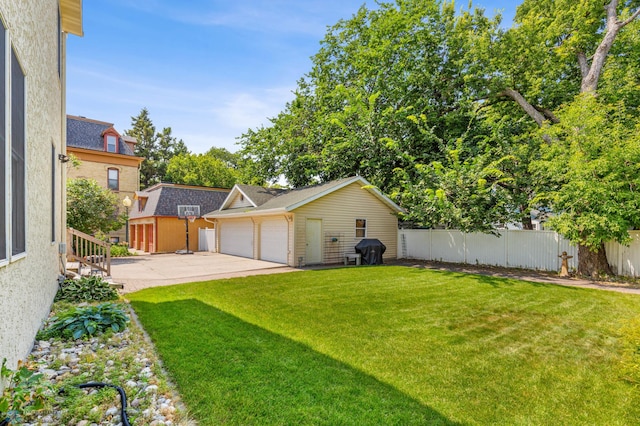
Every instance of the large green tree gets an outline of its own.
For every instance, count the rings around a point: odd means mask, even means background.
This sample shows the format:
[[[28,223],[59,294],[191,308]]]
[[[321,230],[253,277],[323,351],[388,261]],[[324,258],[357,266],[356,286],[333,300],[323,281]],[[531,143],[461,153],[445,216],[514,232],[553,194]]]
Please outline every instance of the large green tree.
[[[120,211],[120,202],[116,195],[110,190],[102,187],[93,179],[78,178],[67,180],[67,226],[85,233],[92,235],[98,233],[102,233],[106,234],[112,231],[118,230],[124,226],[126,219],[126,214]]]
[[[615,241],[626,245],[630,240],[628,230],[640,227],[640,120],[629,116],[622,102],[614,105],[605,104],[590,93],[585,93],[557,112],[559,122],[552,126],[546,126],[541,130],[552,138],[553,143],[544,146],[541,159],[531,165],[536,176],[550,183],[547,191],[539,193],[537,201],[553,207],[553,213],[547,224],[579,246],[579,258],[578,273],[585,275],[611,274],[604,250],[604,242]]]
[[[569,0],[524,1],[517,9],[516,25],[501,37],[501,50],[508,55],[496,55],[496,60],[484,62],[493,73],[486,80],[490,100],[510,99],[543,130],[540,134],[546,145],[566,150],[570,159],[581,156],[585,145],[575,143],[577,134],[567,131],[568,126],[581,124],[572,119],[587,105],[609,112],[608,119],[621,122],[610,122],[612,128],[600,127],[601,131],[623,132],[619,127],[634,128],[630,121],[610,112],[613,105],[637,116],[640,96],[640,77],[637,72],[637,61],[640,51],[638,40],[640,4],[637,0],[611,0],[604,3],[599,0],[586,0],[578,4]],[[558,186],[556,176],[542,173],[538,182],[548,186],[537,189],[548,203],[548,207],[560,215],[549,224],[579,246],[579,273],[593,275],[603,271],[610,272],[603,243],[610,240],[625,241],[613,226],[587,227],[584,225],[596,217],[620,224],[620,215],[612,210],[602,209],[602,205],[617,204],[616,194],[609,193],[597,203],[584,201],[593,193],[574,190],[585,183],[590,189],[595,185],[579,173],[565,173],[563,184]],[[591,138],[590,146],[599,145],[598,132],[585,130],[580,133],[581,142]],[[611,159],[617,143],[613,139],[608,147],[606,143],[598,153],[604,159]],[[568,223],[557,219],[570,217],[565,210],[567,203],[583,206],[575,211]],[[566,226],[569,222],[580,223],[584,231],[578,232]],[[607,178],[634,175],[630,169],[626,172],[610,173]],[[599,103],[587,103],[586,94],[599,97]],[[588,117],[583,114],[583,118],[597,120],[596,116]],[[630,207],[622,202],[621,209]]]
[[[231,188],[234,184],[238,182],[240,173],[234,168],[229,166],[229,164],[210,154],[181,154],[175,156],[170,159],[167,167],[166,179],[172,183],[203,186],[226,188]]]
[[[408,218],[424,225],[445,225],[472,231],[492,232],[503,222],[522,221],[524,228],[531,229],[531,207],[561,212],[565,211],[558,195],[579,176],[566,173],[561,180],[541,171],[540,164],[550,164],[549,148],[563,147],[571,156],[578,145],[571,143],[563,121],[574,115],[567,113],[582,93],[594,95],[611,120],[621,120],[622,114],[610,114],[612,104],[629,118],[607,130],[630,127],[640,112],[640,33],[639,0],[524,0],[517,10],[514,27],[502,30],[499,17],[487,19],[482,10],[456,10],[453,2],[433,0],[397,0],[393,3],[381,3],[375,11],[363,7],[354,16],[331,27],[313,59],[313,69],[299,81],[294,100],[266,127],[248,131],[241,139],[242,153],[258,176],[271,182],[282,175],[295,186],[356,174],[363,175],[384,191],[394,194],[408,211]],[[550,223],[580,246],[580,272],[606,270],[603,244],[593,244],[553,219]],[[610,233],[598,232],[600,241],[620,239],[609,227]],[[585,209],[580,210],[586,218],[590,213]]]
[[[298,84],[294,99],[272,122],[271,126],[249,131],[241,139],[242,153],[256,162],[255,170],[265,179],[273,181],[282,175],[294,186],[359,174],[386,191],[396,188],[399,182],[394,170],[400,168],[413,176],[413,164],[444,159],[464,132],[471,140],[476,129],[472,125],[474,106],[466,94],[464,60],[470,41],[497,27],[497,22],[488,19],[478,12],[458,13],[452,3],[443,4],[434,0],[416,0],[380,4],[378,9],[372,10],[362,7],[354,16],[331,27],[322,42],[320,50],[312,59],[313,68]]]
[[[184,142],[172,136],[172,132],[170,127],[163,128],[162,132],[157,132],[150,117],[147,109],[143,108],[138,116],[132,117],[132,128],[125,132],[127,135],[135,137],[137,141],[135,152],[136,155],[144,158],[140,168],[140,186],[143,189],[165,180],[168,162],[174,155],[185,154],[189,152]]]

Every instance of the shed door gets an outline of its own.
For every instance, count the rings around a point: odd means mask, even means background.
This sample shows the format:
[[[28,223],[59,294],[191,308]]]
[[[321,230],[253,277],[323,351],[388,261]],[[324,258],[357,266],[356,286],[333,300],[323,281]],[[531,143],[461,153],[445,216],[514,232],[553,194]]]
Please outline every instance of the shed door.
[[[260,259],[262,260],[286,264],[288,256],[288,223],[286,219],[282,218],[264,220],[260,225]]]
[[[220,237],[220,251],[221,253],[245,257],[253,258],[253,222],[249,219],[245,220],[235,221],[228,221],[221,222],[219,227]]]
[[[322,228],[322,219],[307,219],[306,224],[306,264],[317,264],[322,263],[322,240],[321,236]]]

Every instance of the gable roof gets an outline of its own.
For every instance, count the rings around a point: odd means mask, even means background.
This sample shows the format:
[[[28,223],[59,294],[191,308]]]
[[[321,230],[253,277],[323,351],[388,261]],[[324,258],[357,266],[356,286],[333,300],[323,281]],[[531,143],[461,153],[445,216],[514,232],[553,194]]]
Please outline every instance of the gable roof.
[[[366,190],[396,212],[401,212],[403,209],[370,184],[367,180],[359,176],[346,178],[332,181],[321,184],[288,190],[279,190],[246,185],[235,185],[218,211],[212,211],[202,216],[213,217],[246,216],[251,213],[262,214],[270,214],[278,212],[289,212],[329,194],[354,183],[360,184]],[[248,208],[244,207],[232,209],[228,207],[238,194],[246,196],[254,207]]]
[[[67,115],[67,146],[73,148],[78,148],[105,152],[104,141],[104,133],[110,129],[115,133],[119,134],[114,128],[112,123],[95,120],[77,116]],[[118,154],[132,156],[136,156],[132,150],[122,137],[118,137]]]
[[[151,187],[146,190],[136,192],[134,203],[130,209],[130,219],[145,217],[156,216],[166,216],[177,217],[177,205],[199,205],[200,209],[201,215],[206,212],[220,208],[230,190],[228,189],[200,187],[163,183]],[[141,212],[140,210],[140,199],[146,198],[146,202]]]

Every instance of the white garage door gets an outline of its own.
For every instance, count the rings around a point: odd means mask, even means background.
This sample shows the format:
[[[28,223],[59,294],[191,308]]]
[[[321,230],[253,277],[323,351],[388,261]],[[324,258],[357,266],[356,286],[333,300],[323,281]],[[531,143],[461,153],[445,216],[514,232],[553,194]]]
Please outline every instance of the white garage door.
[[[220,251],[221,253],[245,257],[253,258],[253,224],[251,220],[247,220],[223,222],[219,225],[220,238]]]
[[[288,222],[282,217],[277,219],[270,219],[263,221],[260,225],[260,248],[261,260],[287,264],[288,250]]]

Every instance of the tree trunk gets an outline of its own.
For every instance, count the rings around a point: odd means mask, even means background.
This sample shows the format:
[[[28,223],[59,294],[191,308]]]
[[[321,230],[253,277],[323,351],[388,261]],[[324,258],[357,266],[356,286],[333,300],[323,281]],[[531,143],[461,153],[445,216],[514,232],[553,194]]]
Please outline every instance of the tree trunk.
[[[523,230],[534,230],[532,220],[530,215],[529,215],[522,217],[522,224]]]
[[[595,279],[607,275],[611,276],[613,274],[607,260],[604,244],[601,244],[597,251],[591,251],[588,247],[581,245],[578,246],[578,268],[577,273],[582,276],[590,277]]]

